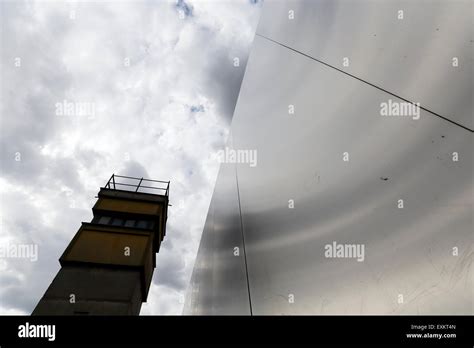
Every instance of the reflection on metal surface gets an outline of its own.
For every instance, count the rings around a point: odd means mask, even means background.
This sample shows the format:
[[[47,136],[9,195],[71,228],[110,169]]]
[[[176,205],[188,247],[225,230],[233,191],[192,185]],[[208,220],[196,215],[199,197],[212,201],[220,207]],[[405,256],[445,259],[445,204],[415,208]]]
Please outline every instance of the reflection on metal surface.
[[[266,1],[259,23],[258,33],[326,62],[403,97],[414,101],[473,130],[473,53],[473,0],[382,0],[302,0]],[[453,58],[457,58],[458,66],[453,67]],[[289,11],[293,11],[294,19],[289,19]],[[344,58],[348,58],[348,65],[344,66]]]
[[[222,164],[220,170],[206,221],[190,286],[190,292],[185,305],[185,312],[189,313],[218,314],[230,314],[243,315],[250,314],[249,296],[242,239],[242,235],[235,168],[234,164]]]
[[[226,165],[222,165],[205,228],[185,312],[197,314],[241,314],[250,312],[250,301],[242,293],[248,288],[254,314],[473,314],[473,229],[472,94],[472,1],[281,1],[266,2],[231,125],[234,149],[255,149],[258,154],[258,165],[237,164],[238,191]],[[383,116],[382,105],[404,103],[398,96],[422,105],[417,116]],[[245,278],[245,259],[223,257],[232,243],[242,242],[241,227],[245,241],[248,283]],[[327,253],[329,249],[339,245],[360,246],[364,256]],[[210,244],[217,231],[208,227],[220,220],[218,240],[231,243]],[[228,279],[224,282],[209,281],[209,273],[215,279]],[[462,62],[456,67],[452,65],[452,56]],[[328,64],[323,64],[293,50],[299,51]],[[404,19],[397,19],[399,9],[404,11]],[[206,273],[202,273],[202,260],[206,260]],[[238,284],[239,296],[233,296],[237,289],[229,284]],[[349,59],[349,66],[343,66],[344,57]],[[337,66],[349,75],[328,66]],[[436,117],[431,111],[447,118]]]

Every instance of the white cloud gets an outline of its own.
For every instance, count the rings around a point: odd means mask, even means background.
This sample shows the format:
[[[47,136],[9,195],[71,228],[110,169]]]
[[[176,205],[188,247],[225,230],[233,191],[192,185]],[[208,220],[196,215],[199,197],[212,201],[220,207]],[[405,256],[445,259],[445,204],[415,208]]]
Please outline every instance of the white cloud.
[[[245,0],[227,1],[186,1],[193,14],[181,20],[176,2],[123,1],[95,2],[1,2],[1,130],[1,202],[2,226],[0,239],[12,238],[18,242],[32,242],[40,245],[38,262],[7,260],[9,271],[0,273],[0,313],[30,313],[60,267],[57,260],[83,221],[90,221],[94,196],[111,174],[147,175],[153,179],[171,180],[170,207],[167,236],[157,257],[157,266],[148,302],[143,307],[142,314],[180,314],[183,297],[191,273],[218,167],[214,154],[224,144],[261,6]],[[88,103],[96,108],[93,116],[57,116],[55,105],[64,101]],[[240,57],[241,67],[233,67],[233,57]],[[16,58],[21,58],[21,67],[15,67]],[[191,112],[192,106],[199,107],[200,112]]]

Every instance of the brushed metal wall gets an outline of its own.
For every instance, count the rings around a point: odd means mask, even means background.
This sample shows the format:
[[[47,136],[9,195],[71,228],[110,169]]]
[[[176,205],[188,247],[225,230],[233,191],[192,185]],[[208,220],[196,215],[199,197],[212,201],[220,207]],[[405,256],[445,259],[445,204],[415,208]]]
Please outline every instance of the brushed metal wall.
[[[225,164],[221,167],[204,232],[185,310],[189,314],[292,314],[473,314],[473,143],[472,139],[473,49],[472,1],[319,1],[269,1],[265,3],[235,111],[232,126],[234,149],[255,149],[258,155],[258,165],[236,164],[238,188]],[[381,103],[405,100],[421,103],[419,118],[381,115]],[[324,247],[334,244],[357,244],[364,247],[363,262],[352,258],[328,258]],[[245,241],[246,253],[239,258],[221,257],[233,243]],[[202,272],[204,259],[206,274],[225,281],[211,281]],[[208,226],[217,219],[222,222],[218,230]],[[342,65],[344,58],[349,58],[349,66]],[[403,10],[404,19],[398,19],[399,10]],[[453,66],[453,57],[458,58],[458,66]],[[217,239],[224,242],[213,244],[208,241]]]
[[[201,240],[185,305],[184,313],[195,314],[225,314],[246,315],[250,314],[249,297],[243,253],[243,247],[240,210],[237,189],[236,172],[234,164],[222,164],[218,176]]]

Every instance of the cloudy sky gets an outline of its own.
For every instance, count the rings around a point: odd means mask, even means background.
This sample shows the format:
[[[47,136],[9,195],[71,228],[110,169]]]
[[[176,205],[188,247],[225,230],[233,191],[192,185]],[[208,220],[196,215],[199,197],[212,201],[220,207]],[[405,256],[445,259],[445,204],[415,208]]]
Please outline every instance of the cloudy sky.
[[[180,314],[218,170],[217,151],[224,145],[262,5],[260,0],[200,1],[2,1],[0,3],[1,109],[0,245],[38,244],[38,260],[0,258],[0,314],[30,314],[59,269],[58,259],[83,221],[90,221],[95,195],[113,173],[171,181],[170,203],[167,236],[157,257],[157,265],[148,301],[142,308],[142,314]],[[74,105],[73,113],[61,110],[61,105]]]

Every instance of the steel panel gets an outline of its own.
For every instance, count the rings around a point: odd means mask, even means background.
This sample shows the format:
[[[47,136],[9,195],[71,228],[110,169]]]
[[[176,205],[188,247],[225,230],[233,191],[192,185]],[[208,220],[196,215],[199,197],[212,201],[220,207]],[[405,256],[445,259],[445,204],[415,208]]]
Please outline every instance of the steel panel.
[[[254,314],[306,314],[471,313],[472,309],[472,199],[472,133],[423,112],[419,120],[381,117],[379,104],[391,96],[262,38],[256,38],[232,127],[235,148],[258,150],[258,166],[237,165],[248,262],[250,290]],[[365,244],[366,256],[364,262],[347,259],[327,259],[324,255],[324,246],[333,242]],[[455,151],[462,155],[461,161],[453,162],[450,155]],[[288,104],[295,104],[295,115],[288,115]],[[453,246],[459,247],[459,257],[450,256]],[[398,305],[398,295],[403,294],[405,305]],[[397,208],[398,199],[404,199],[404,209]],[[343,162],[343,154],[347,150],[350,162]],[[294,200],[295,209],[289,209],[289,199]],[[291,293],[295,303],[288,302]]]
[[[242,232],[241,227],[235,168],[234,164],[222,164],[220,169],[201,240],[183,312],[187,314],[212,315],[223,315],[227,314],[246,315],[250,314],[248,292],[243,253]],[[234,247],[239,248],[239,256],[234,255]]]
[[[388,93],[260,36],[256,36],[241,89],[232,124],[233,143],[236,149],[256,149],[258,154],[258,165],[237,164],[238,192],[222,189],[220,172],[213,198],[224,204],[240,199],[242,224],[245,242],[252,314],[473,314],[473,183],[472,132],[422,110],[420,119],[380,116],[380,104],[389,100],[402,101]],[[350,71],[404,97],[451,117],[453,121],[472,123],[472,102],[465,99],[473,94],[471,76],[465,66],[455,71],[448,65],[440,64],[442,55],[450,56],[453,46],[458,48],[463,61],[472,62],[472,51],[465,51],[465,32],[472,32],[458,6],[471,6],[471,2],[457,2],[449,9],[440,2],[380,2],[352,1],[292,1],[297,16],[291,24],[287,24],[287,2],[266,1],[257,33],[330,62],[338,60],[341,53],[348,51],[351,58]],[[205,302],[202,293],[192,301],[208,311],[232,293],[228,286],[218,282],[207,288],[209,278],[194,272],[193,286],[205,286]],[[362,263],[350,258],[333,259],[325,257],[325,246],[333,242],[364,244],[366,257]],[[419,13],[421,4],[425,5],[426,15],[415,24],[412,20],[405,22],[404,33],[412,33],[408,38],[395,29],[385,13],[401,5],[411,13]],[[206,243],[210,229],[206,226],[198,257],[201,261],[223,251],[222,246]],[[226,226],[223,230],[237,238],[240,221],[233,215],[233,219],[222,219]],[[444,34],[429,36],[434,20]],[[230,215],[230,210],[213,211],[213,220],[221,214]],[[447,14],[460,14],[456,27]],[[242,267],[238,267],[235,277],[243,282]],[[367,34],[374,30],[381,35],[380,41]],[[233,308],[222,308],[222,314],[234,314]],[[343,161],[343,152],[349,152],[349,162]],[[405,201],[403,209],[398,208],[398,199]],[[453,161],[453,152],[459,153],[459,161]],[[295,114],[289,114],[289,105],[294,105]],[[294,200],[294,208],[290,208],[289,200]],[[453,256],[455,246],[460,254]]]
[[[467,0],[276,0],[266,2],[260,20],[257,32],[344,70],[412,101],[417,102],[431,110],[473,129],[473,53],[474,45],[473,0]],[[452,67],[452,57],[458,57],[459,67]],[[349,57],[349,67],[343,67],[343,57]],[[288,18],[290,9],[294,11],[294,20]],[[398,19],[398,10],[403,10],[403,19]]]

